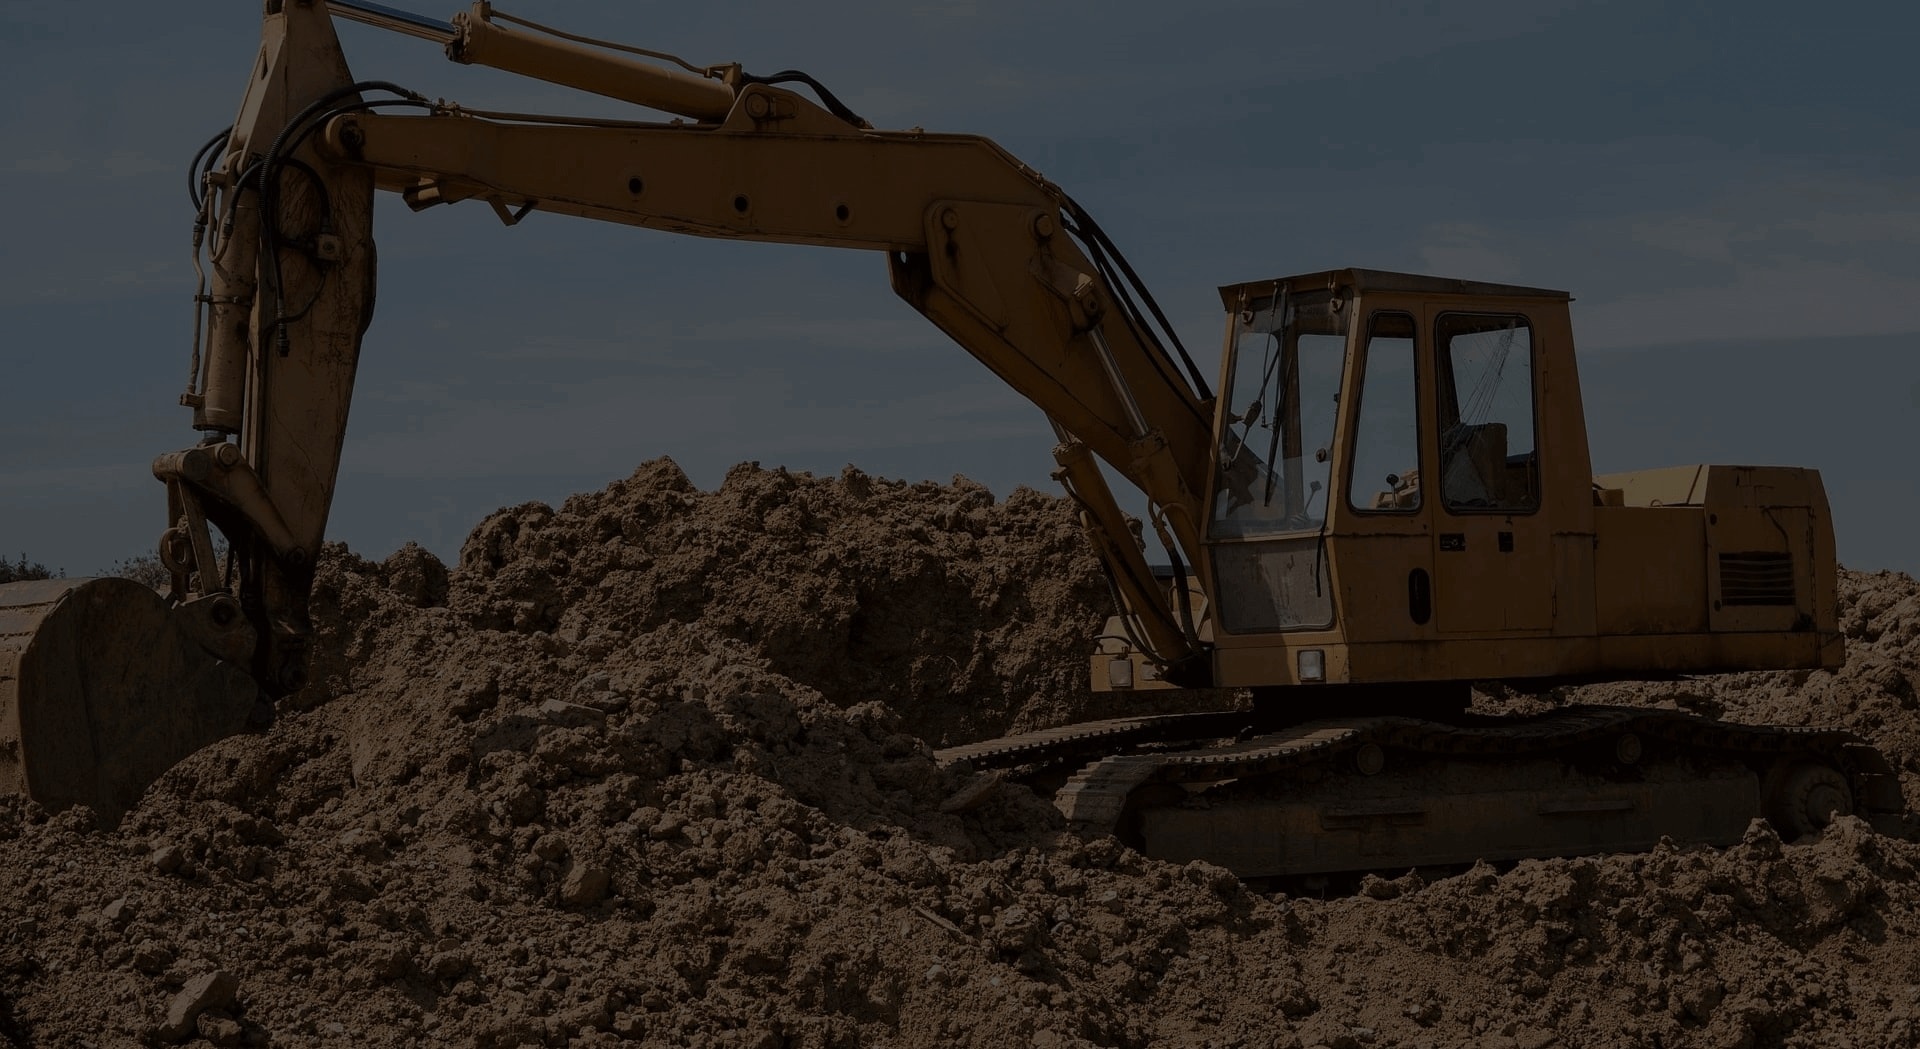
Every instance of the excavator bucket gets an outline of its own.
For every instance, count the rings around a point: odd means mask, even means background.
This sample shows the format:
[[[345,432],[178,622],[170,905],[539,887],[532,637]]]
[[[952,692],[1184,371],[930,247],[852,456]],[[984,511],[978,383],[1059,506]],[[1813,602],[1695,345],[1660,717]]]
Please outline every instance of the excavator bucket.
[[[246,729],[259,693],[245,667],[213,655],[194,635],[194,616],[177,613],[153,590],[125,578],[35,580],[0,585],[0,790],[23,793],[51,811],[86,804],[104,824],[115,825],[162,773],[193,751]]]

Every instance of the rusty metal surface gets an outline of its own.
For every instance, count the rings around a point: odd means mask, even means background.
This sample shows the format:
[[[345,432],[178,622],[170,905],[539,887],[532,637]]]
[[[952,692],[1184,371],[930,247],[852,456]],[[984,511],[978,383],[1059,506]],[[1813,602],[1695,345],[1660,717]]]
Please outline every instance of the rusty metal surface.
[[[0,790],[24,793],[53,811],[84,803],[107,822],[115,822],[165,770],[200,747],[245,729],[258,692],[244,668],[212,657],[195,642],[158,594],[128,579],[106,578],[53,580],[0,585]]]

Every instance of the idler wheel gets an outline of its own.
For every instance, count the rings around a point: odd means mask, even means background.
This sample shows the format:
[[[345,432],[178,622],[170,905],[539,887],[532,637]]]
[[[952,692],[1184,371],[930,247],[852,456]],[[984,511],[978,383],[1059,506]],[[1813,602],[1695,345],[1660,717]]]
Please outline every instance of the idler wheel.
[[[1785,840],[1792,841],[1821,831],[1836,818],[1852,815],[1855,810],[1852,790],[1847,778],[1837,770],[1824,764],[1798,763],[1776,771],[1766,795],[1765,808],[1767,816]]]

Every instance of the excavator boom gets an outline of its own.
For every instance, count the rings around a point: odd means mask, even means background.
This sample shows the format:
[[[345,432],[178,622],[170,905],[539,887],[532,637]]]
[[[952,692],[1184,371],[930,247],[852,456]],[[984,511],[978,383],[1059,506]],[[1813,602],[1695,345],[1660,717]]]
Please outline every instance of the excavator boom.
[[[1169,352],[1124,284],[1125,265],[1082,208],[1017,160],[982,137],[873,131],[823,89],[824,106],[770,82],[725,65],[689,73],[551,34],[482,4],[443,25],[367,5],[338,6],[338,11],[445,40],[450,55],[693,117],[693,121],[615,121],[477,112],[350,76],[323,5],[288,3],[269,16],[259,68],[225,151],[209,168],[208,227],[220,226],[204,377],[188,395],[198,426],[218,443],[237,437],[238,461],[212,460],[211,484],[169,475],[226,533],[245,532],[240,574],[269,642],[257,672],[273,691],[299,685],[310,555],[323,533],[359,348],[372,301],[371,188],[397,191],[411,207],[482,201],[511,224],[538,211],[708,236],[864,249],[884,254],[894,291],[1044,410],[1067,439],[1066,468],[1094,516],[1114,518],[1103,478],[1071,450],[1082,445],[1145,491],[1188,561],[1199,555],[1199,516],[1210,458],[1211,403],[1198,370]],[[1170,615],[1138,548],[1108,541],[1105,527],[1091,531],[1157,660],[1192,661],[1198,641]],[[226,231],[224,214],[241,226],[259,213],[258,236]],[[190,520],[183,549],[199,534]]]

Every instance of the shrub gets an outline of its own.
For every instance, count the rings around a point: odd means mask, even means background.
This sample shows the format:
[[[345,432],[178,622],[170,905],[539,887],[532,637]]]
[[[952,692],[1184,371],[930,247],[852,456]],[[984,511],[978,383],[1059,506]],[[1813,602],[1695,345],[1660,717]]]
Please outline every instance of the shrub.
[[[55,574],[42,564],[28,561],[23,552],[14,563],[0,557],[0,583],[53,578]]]
[[[147,553],[114,562],[110,574],[138,582],[154,590],[165,592],[171,587],[171,577],[156,553]]]

